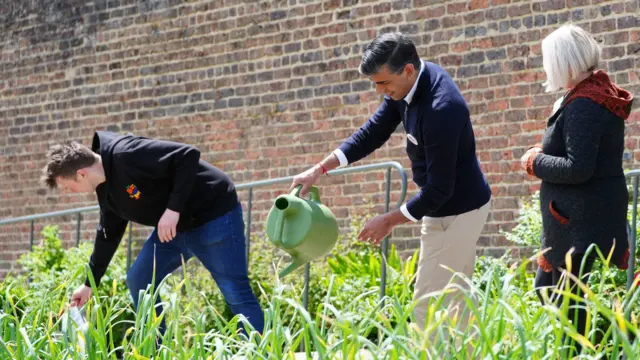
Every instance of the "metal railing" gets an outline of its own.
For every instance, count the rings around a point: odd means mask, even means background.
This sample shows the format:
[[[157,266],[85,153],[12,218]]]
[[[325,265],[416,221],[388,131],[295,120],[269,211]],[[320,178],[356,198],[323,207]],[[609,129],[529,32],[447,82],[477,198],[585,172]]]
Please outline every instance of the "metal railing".
[[[375,170],[386,169],[385,185],[385,213],[389,211],[390,205],[391,181],[391,168],[397,169],[401,178],[401,192],[395,208],[399,208],[404,201],[407,190],[407,178],[405,170],[400,163],[392,161],[375,164],[356,166],[329,171],[329,175],[343,175]],[[36,220],[67,215],[76,215],[76,246],[80,243],[81,237],[82,213],[99,210],[99,206],[92,206],[13,218],[0,220],[0,226],[15,223],[30,222],[30,251],[32,250],[35,239],[34,229]],[[237,190],[248,190],[248,202],[246,220],[246,240],[247,264],[249,260],[251,231],[251,216],[253,197],[253,189],[278,184],[290,184],[294,176],[278,178],[235,185]],[[386,291],[388,236],[383,240],[381,249],[382,259],[380,298],[382,300]],[[304,277],[303,306],[308,308],[308,297],[310,270],[310,264],[305,264]],[[130,266],[132,255],[132,241],[133,223],[129,222],[128,228],[127,261],[127,270]]]
[[[330,171],[329,175],[343,175],[373,170],[386,169],[385,213],[389,211],[390,201],[391,169],[396,167],[401,177],[401,192],[396,207],[397,209],[405,200],[407,189],[407,179],[405,170],[397,161],[344,168]],[[35,237],[34,231],[36,220],[67,215],[77,215],[76,230],[76,246],[80,241],[80,237],[82,217],[82,213],[99,210],[99,206],[92,206],[6,219],[0,220],[0,226],[15,223],[30,222],[30,250],[32,250]],[[629,258],[629,267],[627,271],[627,290],[631,287],[634,277],[637,225],[637,211],[639,190],[640,170],[632,170],[625,174],[626,178],[632,181],[633,194],[631,222],[628,226],[628,238],[631,256]],[[293,176],[279,178],[236,185],[236,189],[241,190],[248,189],[248,202],[246,219],[247,262],[249,258],[251,229],[251,216],[253,196],[253,189],[266,186],[292,182]],[[383,263],[381,277],[380,299],[383,299],[386,289],[386,261],[388,250],[388,236],[382,242],[381,252]],[[127,269],[130,265],[132,254],[132,236],[133,224],[129,221],[127,253]],[[303,294],[303,303],[306,309],[308,305],[308,288],[310,267],[308,263],[305,267],[305,286]]]
[[[629,235],[628,233],[629,248],[631,256],[629,258],[629,266],[627,270],[627,289],[630,289],[633,283],[634,279],[635,258],[636,250],[637,227],[636,225],[637,217],[638,195],[639,187],[638,189],[640,174],[640,170],[633,170],[626,173],[625,175],[627,179],[632,179],[633,196],[632,205],[631,223],[628,227]]]

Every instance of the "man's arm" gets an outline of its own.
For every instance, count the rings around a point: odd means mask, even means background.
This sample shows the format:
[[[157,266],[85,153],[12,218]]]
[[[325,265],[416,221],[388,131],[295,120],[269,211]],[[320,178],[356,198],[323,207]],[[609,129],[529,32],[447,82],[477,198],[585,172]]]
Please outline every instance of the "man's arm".
[[[378,108],[375,114],[357,131],[341,145],[318,164],[295,176],[290,187],[290,191],[298,185],[302,185],[300,195],[305,195],[310,187],[315,183],[321,175],[338,167],[347,165],[363,158],[384,144],[390,137],[402,120],[399,114],[398,105],[388,97],[385,97],[384,101]]]
[[[383,102],[364,125],[339,146],[333,153],[339,161],[340,166],[344,166],[357,161],[367,156],[380,147],[386,142],[402,120],[398,104],[386,95]]]
[[[89,265],[96,285],[99,285],[101,280],[117,249],[120,243],[127,226],[128,222],[107,209],[101,209],[100,223],[97,228],[96,237],[94,244],[94,249],[90,257]],[[85,286],[91,287],[88,277],[85,281]]]

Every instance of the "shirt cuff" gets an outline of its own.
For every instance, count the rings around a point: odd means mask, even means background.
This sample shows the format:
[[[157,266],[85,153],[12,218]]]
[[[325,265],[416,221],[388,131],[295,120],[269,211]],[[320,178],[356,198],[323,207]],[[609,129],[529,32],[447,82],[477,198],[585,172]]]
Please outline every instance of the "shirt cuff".
[[[333,151],[333,155],[334,153],[338,159],[340,163],[340,166],[338,167],[343,167],[348,165],[349,163],[345,155],[341,149],[337,149]]]
[[[406,204],[403,204],[400,208],[400,210],[403,215],[410,220],[414,222],[418,222],[419,220],[412,216],[409,212]]]

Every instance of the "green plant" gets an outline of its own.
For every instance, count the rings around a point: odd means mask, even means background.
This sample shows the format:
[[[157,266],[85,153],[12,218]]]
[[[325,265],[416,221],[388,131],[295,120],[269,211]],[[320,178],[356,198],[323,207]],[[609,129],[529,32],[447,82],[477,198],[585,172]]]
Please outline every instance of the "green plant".
[[[32,274],[32,276],[37,276],[45,273],[62,271],[65,255],[61,239],[59,238],[57,226],[48,226],[43,229],[41,234],[43,238],[40,244],[35,246],[32,251],[19,259],[18,263],[23,269]]]
[[[427,328],[423,333],[410,323],[412,308],[412,284],[417,254],[403,259],[394,247],[389,248],[387,289],[384,303],[379,302],[381,263],[378,247],[358,242],[355,237],[370,214],[360,214],[352,218],[351,229],[341,240],[330,258],[312,263],[308,310],[302,306],[303,270],[296,271],[283,280],[276,278],[279,255],[265,240],[253,239],[250,268],[251,280],[265,311],[266,329],[261,335],[250,333],[248,339],[237,334],[237,325],[209,274],[195,262],[168,278],[156,289],[150,289],[142,298],[134,317],[125,285],[125,256],[117,255],[95,296],[85,307],[89,328],[86,337],[86,352],[82,353],[76,338],[61,333],[57,312],[65,306],[70,292],[84,279],[90,244],[61,252],[56,233],[48,230],[41,246],[31,255],[25,255],[24,265],[36,270],[29,283],[24,275],[5,280],[0,289],[0,359],[229,359],[243,357],[254,359],[292,359],[302,344],[309,359],[313,350],[322,359],[346,358],[354,359],[359,350],[367,350],[379,359],[457,359],[480,358],[503,359],[547,359],[568,358],[568,348],[561,343],[565,336],[583,343],[583,358],[618,358],[622,353],[632,359],[640,350],[640,342],[631,342],[628,333],[637,334],[638,316],[636,306],[640,291],[625,292],[621,283],[623,273],[605,266],[593,274],[582,298],[576,300],[590,311],[590,334],[582,338],[565,315],[568,297],[558,306],[549,302],[540,304],[533,286],[533,274],[527,270],[531,259],[478,258],[473,279],[466,279],[471,288],[460,290],[470,315],[467,327],[460,327],[460,317],[443,317],[440,293],[434,293],[430,299]],[[152,294],[162,294],[165,312],[159,317],[155,314]],[[158,348],[158,326],[163,317],[167,322],[167,330]]]
[[[507,239],[517,245],[524,246],[540,246],[540,235],[542,231],[542,220],[540,214],[540,204],[539,191],[532,195],[529,199],[524,199],[522,203],[522,207],[517,220],[518,224],[509,232],[500,231],[503,236]]]
[[[228,321],[207,306],[203,309],[183,308],[178,300],[184,288],[192,286],[189,275],[164,299],[165,312],[158,317],[155,313],[152,293],[161,291],[152,289],[141,298],[135,321],[131,323],[121,342],[114,342],[109,334],[110,327],[117,318],[120,305],[108,297],[95,297],[85,308],[89,325],[84,352],[72,338],[61,333],[59,321],[51,309],[60,307],[66,300],[66,290],[60,287],[49,291],[31,290],[32,301],[21,316],[16,316],[12,305],[0,313],[0,358],[5,359],[179,359],[292,359],[302,344],[308,359],[313,351],[320,359],[355,358],[358,352],[365,350],[378,359],[458,359],[479,358],[502,359],[549,359],[568,358],[568,348],[562,344],[563,335],[583,343],[585,359],[618,358],[624,353],[630,359],[640,352],[640,343],[630,341],[627,332],[637,333],[637,322],[625,316],[640,295],[637,289],[625,295],[613,309],[608,308],[589,290],[580,302],[590,311],[591,319],[606,318],[611,327],[598,337],[600,346],[596,349],[596,332],[582,339],[567,318],[555,305],[539,305],[530,284],[532,274],[527,271],[528,261],[522,261],[518,266],[507,266],[497,258],[480,263],[483,271],[467,290],[460,291],[469,312],[468,326],[460,328],[458,318],[438,316],[442,309],[439,294],[432,294],[426,331],[420,332],[409,322],[412,306],[411,300],[402,295],[411,293],[409,282],[403,284],[402,294],[393,292],[382,307],[369,305],[370,291],[361,288],[350,302],[338,303],[333,301],[338,275],[330,275],[326,298],[319,302],[313,315],[302,307],[299,298],[285,296],[286,286],[276,281],[265,307],[266,329],[262,334],[250,333],[248,339],[237,334],[235,322]],[[160,346],[155,345],[158,338],[157,328],[163,316],[167,319],[167,330]],[[169,286],[166,280],[160,288]],[[216,325],[208,328],[209,321]]]
[[[39,297],[29,296],[15,297],[16,293],[45,294],[56,307],[50,309],[56,313],[64,311],[70,295],[84,280],[86,265],[93,248],[92,243],[83,243],[76,247],[68,249],[63,248],[57,226],[46,226],[42,231],[42,240],[34,246],[33,251],[22,255],[18,261],[23,271],[19,274],[8,277],[4,282],[14,293],[14,299],[19,299],[19,303],[24,307],[29,307],[40,301]],[[132,320],[131,301],[126,285],[126,259],[118,251],[114,257],[110,266],[101,280],[101,284],[94,296],[106,298],[113,303],[113,312],[119,315],[112,322],[108,332],[113,341],[117,343],[121,341],[128,326],[127,322]]]

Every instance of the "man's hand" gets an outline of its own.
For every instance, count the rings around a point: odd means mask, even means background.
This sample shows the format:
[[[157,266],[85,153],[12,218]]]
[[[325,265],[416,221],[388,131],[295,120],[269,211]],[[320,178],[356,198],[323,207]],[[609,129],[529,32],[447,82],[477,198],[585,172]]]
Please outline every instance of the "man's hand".
[[[322,175],[322,168],[318,165],[316,165],[311,168],[299,174],[294,177],[291,185],[289,191],[292,191],[296,186],[301,184],[302,186],[300,193],[301,197],[305,195],[313,184],[317,182],[319,176]]]
[[[176,235],[176,229],[179,219],[180,215],[179,213],[169,209],[166,209],[164,213],[160,219],[158,224],[157,229],[158,236],[161,242],[168,242],[172,240]]]
[[[92,291],[91,287],[89,287],[83,284],[73,292],[70,301],[70,306],[82,307],[89,299],[92,295]]]
[[[409,221],[399,210],[395,210],[389,213],[375,216],[375,217],[367,222],[357,237],[361,241],[376,244],[380,243],[386,236],[390,234],[394,226]]]

